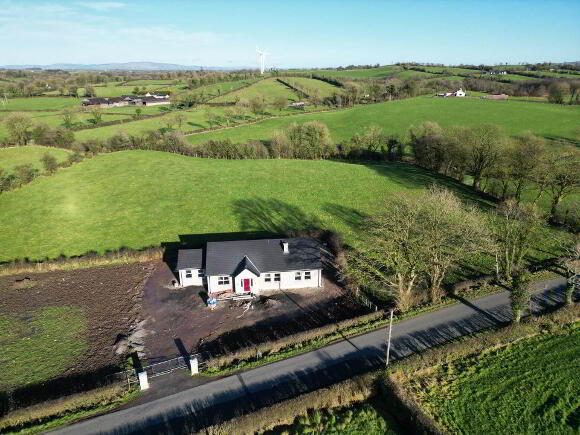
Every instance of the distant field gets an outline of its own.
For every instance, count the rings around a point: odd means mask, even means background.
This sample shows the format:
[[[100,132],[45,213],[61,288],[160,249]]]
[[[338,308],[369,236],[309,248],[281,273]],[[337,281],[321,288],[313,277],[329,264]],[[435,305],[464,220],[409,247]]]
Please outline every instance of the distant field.
[[[92,250],[101,251],[123,247],[138,248],[179,240],[180,235],[264,230],[274,233],[290,228],[309,228],[319,219],[322,227],[338,229],[352,242],[355,233],[351,224],[363,213],[374,212],[378,198],[387,193],[399,191],[418,192],[438,180],[469,198],[477,198],[470,189],[407,164],[363,165],[325,161],[274,160],[222,160],[198,159],[161,152],[143,151],[124,151],[100,155],[59,171],[54,175],[38,179],[26,186],[0,195],[0,261],[28,257],[32,259],[81,254]]]
[[[164,86],[168,86],[172,85],[176,83],[178,84],[182,81],[178,80],[159,80],[155,79],[157,80],[137,80],[128,82],[123,85],[126,86],[140,86],[147,85]]]
[[[577,381],[577,375],[580,368],[580,328],[576,327],[567,334],[556,336],[547,335],[528,339],[506,347],[469,358],[448,362],[416,377],[413,390],[425,409],[451,433],[472,434],[578,434],[578,428],[580,387]]]
[[[41,169],[42,167],[40,160],[45,153],[49,153],[53,156],[60,162],[65,160],[71,152],[70,151],[58,148],[28,145],[24,147],[20,147],[0,148],[0,168],[10,171],[15,166],[26,164],[31,164],[35,167]]]
[[[29,112],[28,115],[31,119],[34,125],[39,124],[45,124],[53,128],[63,126],[62,113],[56,112]],[[88,127],[94,125],[89,121],[93,118],[90,113],[75,112],[73,120],[75,127]],[[102,122],[114,121],[124,119],[130,119],[130,113],[125,114],[127,115],[110,113],[103,111]],[[4,137],[8,136],[5,124],[0,122],[0,137]],[[0,113],[0,121],[9,115]]]
[[[357,107],[331,112],[265,120],[249,126],[242,126],[226,130],[191,135],[187,138],[190,143],[197,144],[210,139],[228,139],[239,142],[255,139],[268,141],[276,129],[284,128],[293,122],[300,122],[318,120],[327,124],[331,132],[333,140],[337,142],[350,139],[354,133],[369,125],[380,125],[386,133],[405,135],[411,125],[417,125],[425,121],[436,121],[443,125],[471,125],[483,123],[493,123],[503,126],[509,134],[516,134],[529,130],[539,135],[574,139],[577,135],[578,121],[580,114],[580,106],[566,106],[542,104],[528,104],[516,101],[488,101],[473,99],[419,97],[415,98]]]
[[[126,95],[133,95],[133,90],[136,86],[110,86],[108,87],[94,87],[95,91],[98,97],[116,97]],[[175,88],[166,88],[158,86],[146,86],[146,92],[152,92],[157,91],[166,92],[170,90],[175,91]],[[140,86],[140,89],[143,89],[143,86]],[[143,94],[143,92],[139,92],[139,94]]]
[[[188,91],[192,93],[203,96],[203,101],[207,101],[222,95],[240,88],[251,84],[258,80],[252,79],[247,80],[242,80],[227,82],[223,82],[210,85],[204,86]]]
[[[272,103],[276,98],[281,97],[285,98],[289,102],[298,100],[298,96],[285,86],[278,82],[273,77],[268,79],[262,80],[250,86],[231,93],[227,95],[217,97],[211,100],[211,102],[234,102],[237,98],[244,98],[248,100],[256,97],[263,98],[268,103]]]
[[[282,80],[300,89],[317,89],[319,93],[319,97],[323,98],[331,96],[334,94],[339,94],[344,93],[342,89],[336,86],[330,84],[323,81],[314,79],[298,77],[283,77]]]
[[[469,69],[457,67],[431,67],[427,66],[422,68],[429,72],[436,73],[447,72],[451,74],[464,74],[477,75],[481,74],[479,70]]]
[[[12,98],[7,100],[4,104],[0,100],[0,110],[18,111],[35,110],[57,110],[79,106],[81,104],[80,99],[69,97],[32,97],[30,98]]]
[[[339,77],[352,78],[381,78],[390,76],[404,69],[402,67],[394,65],[390,65],[388,66],[383,66],[376,68],[345,70],[295,70],[295,72],[309,73],[327,77],[334,77],[341,78]]]

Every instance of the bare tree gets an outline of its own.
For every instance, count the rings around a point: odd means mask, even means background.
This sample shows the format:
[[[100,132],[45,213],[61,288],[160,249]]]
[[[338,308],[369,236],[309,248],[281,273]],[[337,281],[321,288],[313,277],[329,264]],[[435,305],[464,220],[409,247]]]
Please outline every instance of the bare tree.
[[[492,169],[499,159],[500,151],[506,143],[506,137],[498,126],[490,124],[483,124],[463,130],[464,134],[461,139],[465,142],[470,152],[469,165],[469,170],[473,176],[473,187],[478,190],[480,189],[481,179]]]
[[[394,292],[397,309],[406,310],[413,304],[416,290],[420,283],[426,282],[430,300],[437,301],[443,296],[442,283],[447,273],[455,267],[461,259],[468,255],[491,250],[492,242],[484,219],[474,208],[463,204],[454,194],[446,190],[434,187],[419,196],[400,195],[386,199],[378,216],[368,218],[363,226],[366,232],[360,247],[347,254],[347,264],[346,273],[355,289],[365,288],[378,292]]]
[[[275,98],[272,104],[274,108],[279,110],[280,112],[285,108],[286,108],[288,104],[286,98],[282,96],[279,96]]]
[[[573,301],[572,297],[577,282],[580,282],[580,235],[576,235],[572,241],[568,243],[565,249],[566,255],[560,264],[564,271],[567,281],[565,295],[566,305],[572,305]]]
[[[552,219],[555,215],[559,204],[566,196],[580,188],[580,152],[571,149],[571,151],[554,155],[549,159],[548,168],[547,186],[551,195],[551,210],[550,212]]]
[[[533,245],[538,235],[539,230],[544,223],[544,220],[539,210],[532,204],[525,204],[519,205],[515,200],[508,200],[500,205],[494,218],[493,227],[497,244],[496,259],[498,275],[501,271],[505,279],[511,279],[512,273],[521,267],[525,256],[529,251]]]
[[[509,152],[510,176],[515,186],[514,193],[515,200],[519,203],[521,200],[521,196],[526,187],[537,178],[536,174],[538,170],[541,170],[542,162],[546,153],[545,140],[530,133],[527,133],[515,138],[513,146]]]

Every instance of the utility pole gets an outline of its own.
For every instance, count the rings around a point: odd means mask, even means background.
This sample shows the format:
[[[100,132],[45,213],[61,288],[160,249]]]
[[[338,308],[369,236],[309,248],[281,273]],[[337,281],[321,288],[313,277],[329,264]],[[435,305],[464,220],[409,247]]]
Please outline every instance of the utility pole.
[[[390,320],[388,337],[388,341],[386,359],[386,365],[388,368],[390,356],[391,338],[392,331],[393,313],[393,309],[391,309],[390,314]]]

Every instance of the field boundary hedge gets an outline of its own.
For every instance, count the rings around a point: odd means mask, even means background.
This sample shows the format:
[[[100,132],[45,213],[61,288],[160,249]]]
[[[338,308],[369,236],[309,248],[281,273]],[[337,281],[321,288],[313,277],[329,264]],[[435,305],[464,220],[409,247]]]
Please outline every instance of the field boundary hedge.
[[[122,264],[138,262],[158,261],[162,259],[165,251],[163,247],[151,247],[140,250],[134,250],[126,248],[121,248],[117,250],[107,251],[103,254],[99,254],[95,252],[89,252],[82,255],[69,257],[62,256],[56,259],[41,261],[30,261],[26,259],[3,263],[0,263],[0,276],[6,275],[30,273],[41,273],[60,270],[87,268],[115,264]]]
[[[369,372],[335,384],[282,401],[268,407],[210,426],[199,432],[211,435],[238,433],[246,434],[266,431],[281,425],[290,424],[298,416],[314,410],[347,406],[369,399],[377,394],[394,407],[388,411],[397,421],[411,433],[426,434],[443,434],[448,432],[430,417],[404,390],[393,374],[399,373],[408,376],[415,370],[443,363],[499,346],[503,346],[538,334],[553,333],[568,327],[580,320],[580,303],[570,307],[563,307],[547,314],[528,316],[519,324],[512,324],[503,328],[485,331],[467,336],[394,362],[389,367],[388,372],[382,369]]]

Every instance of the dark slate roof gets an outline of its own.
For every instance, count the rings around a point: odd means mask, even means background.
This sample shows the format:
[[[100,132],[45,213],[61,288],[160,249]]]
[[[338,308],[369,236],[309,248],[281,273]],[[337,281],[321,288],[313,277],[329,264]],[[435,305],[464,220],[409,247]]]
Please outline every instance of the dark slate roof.
[[[203,266],[203,249],[184,249],[178,251],[178,258],[177,263],[176,270],[189,269],[201,269]]]
[[[206,249],[206,275],[235,275],[251,262],[257,270],[247,266],[252,272],[279,272],[306,269],[321,269],[321,244],[319,240],[310,238],[291,238],[289,239],[274,239],[216,242],[208,242]],[[289,253],[283,254],[282,242],[289,242]]]

